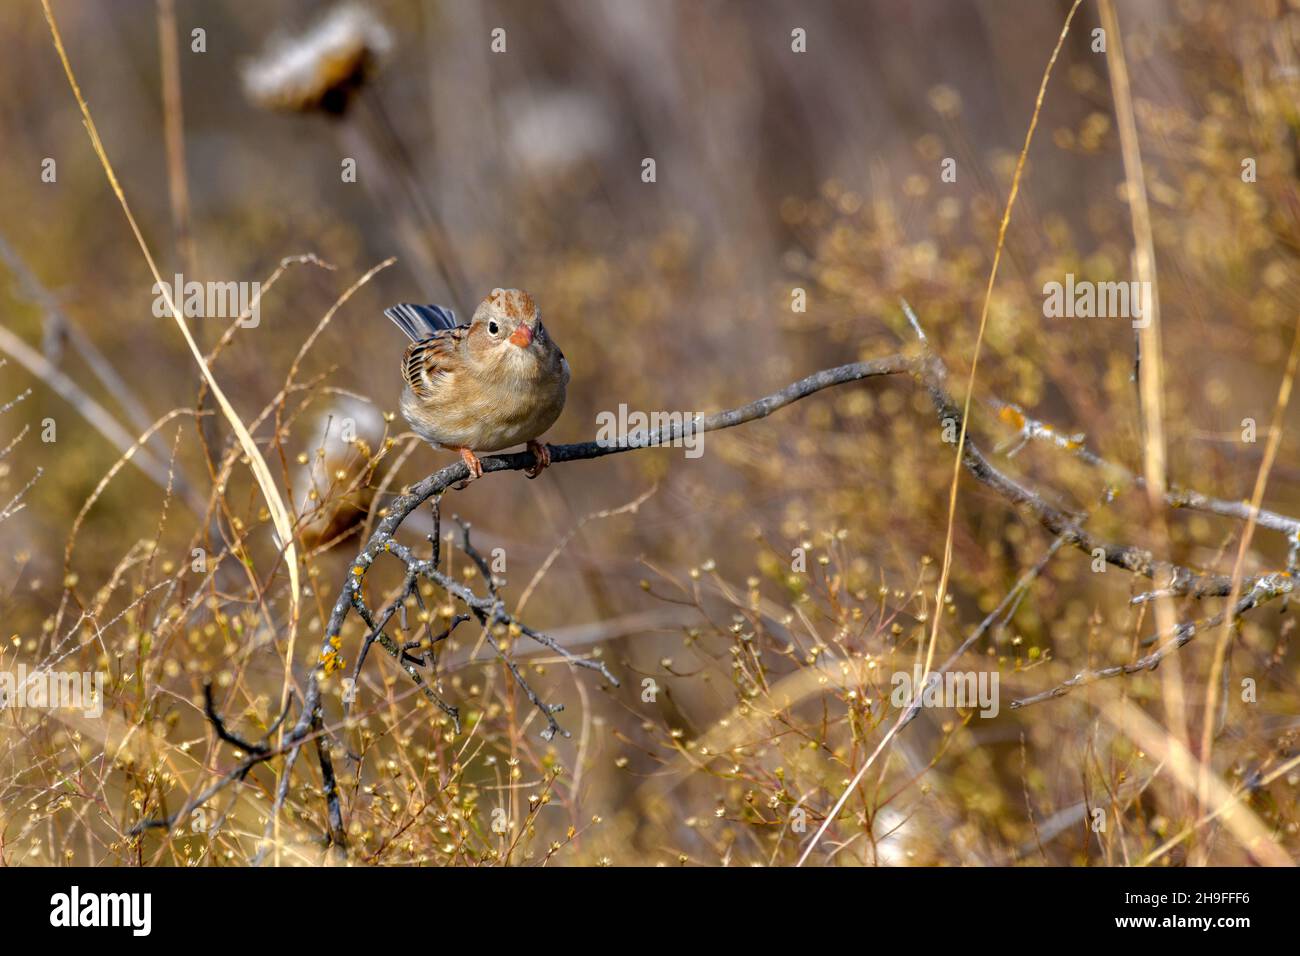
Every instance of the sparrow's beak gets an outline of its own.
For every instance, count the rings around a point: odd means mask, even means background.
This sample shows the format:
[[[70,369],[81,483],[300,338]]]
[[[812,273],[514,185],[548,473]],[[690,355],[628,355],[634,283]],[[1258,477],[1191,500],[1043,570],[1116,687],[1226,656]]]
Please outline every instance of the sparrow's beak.
[[[521,323],[516,328],[509,337],[509,341],[513,344],[519,347],[524,348],[528,347],[533,339],[533,332],[531,328],[525,324]]]

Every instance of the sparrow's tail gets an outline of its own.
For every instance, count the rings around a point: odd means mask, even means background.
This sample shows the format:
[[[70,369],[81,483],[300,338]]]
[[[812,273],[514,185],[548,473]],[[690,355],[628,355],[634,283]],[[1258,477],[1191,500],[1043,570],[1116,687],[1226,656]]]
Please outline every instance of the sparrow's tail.
[[[451,310],[435,305],[422,305],[402,303],[385,310],[385,314],[414,342],[421,341],[430,337],[437,332],[453,328],[457,325],[455,314]]]

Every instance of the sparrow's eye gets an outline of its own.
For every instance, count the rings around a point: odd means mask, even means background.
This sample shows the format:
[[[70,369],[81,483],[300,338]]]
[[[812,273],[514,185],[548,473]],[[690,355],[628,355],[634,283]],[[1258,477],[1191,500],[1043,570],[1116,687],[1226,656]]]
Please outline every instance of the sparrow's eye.
[[[494,321],[490,321],[488,325],[489,333],[494,336],[498,335],[499,329],[498,324]]]

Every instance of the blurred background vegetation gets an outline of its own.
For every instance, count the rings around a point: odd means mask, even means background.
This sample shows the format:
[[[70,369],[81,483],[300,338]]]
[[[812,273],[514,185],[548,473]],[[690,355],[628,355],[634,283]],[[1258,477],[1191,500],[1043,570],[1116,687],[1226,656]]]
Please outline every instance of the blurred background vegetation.
[[[963,395],[1002,210],[1044,67],[1070,5],[1064,0],[738,2],[375,0],[331,22],[330,46],[301,45],[330,5],[305,2],[63,2],[52,4],[105,147],[164,277],[265,282],[285,257],[301,256],[266,290],[256,328],[207,317],[189,323],[245,423],[274,402],[302,345],[347,288],[388,256],[399,257],[341,305],[305,356],[283,410],[253,430],[298,516],[306,591],[294,666],[299,682],[315,661],[325,617],[360,543],[359,518],[453,457],[418,443],[396,417],[402,337],[380,314],[395,301],[434,301],[467,311],[495,286],[530,290],[574,369],[568,404],[549,441],[588,440],[601,410],[713,411],[741,404],[817,369],[914,347],[898,299],[908,299]],[[513,644],[573,738],[544,742],[527,704],[465,624],[444,651],[440,689],[470,717],[459,738],[381,653],[369,659],[348,724],[333,684],[326,701],[357,863],[790,864],[894,718],[889,674],[910,669],[933,615],[952,464],[925,393],[903,377],[825,391],[768,419],[707,437],[700,459],[666,448],[555,467],[534,483],[508,472],[448,494],[442,507],[471,521],[481,550],[504,549],[508,601],[545,570],[521,617],[577,649],[598,650],[624,684],[617,690]],[[256,737],[280,709],[289,585],[262,499],[219,414],[173,416],[73,523],[123,451],[54,386],[59,372],[134,438],[172,409],[214,408],[172,319],[154,316],[152,280],[88,141],[38,3],[1,6],[0,325],[46,362],[7,360],[0,403],[32,390],[0,418],[0,446],[32,427],[0,464],[0,502],[38,478],[0,530],[0,665],[106,671],[104,719],[8,709],[0,712],[0,853],[9,864],[247,863],[260,850],[278,764],[258,768],[199,825],[137,839],[125,833],[140,817],[174,810],[235,758],[202,718],[202,684],[211,679],[231,724]],[[1249,497],[1300,304],[1299,6],[1293,1],[1125,0],[1120,6],[1159,260],[1170,482],[1234,500]],[[1250,857],[1145,750],[1096,714],[1090,689],[1016,713],[1005,706],[1082,670],[1131,659],[1154,622],[1128,600],[1149,585],[1065,548],[964,666],[1001,671],[1003,709],[995,720],[927,710],[868,775],[812,859],[840,864],[1242,864]],[[1088,526],[1102,537],[1150,545],[1143,495],[1124,488],[1102,508],[1103,476],[1045,443],[1007,457],[1017,435],[983,402],[1010,401],[1138,473],[1142,460],[1130,324],[1123,320],[1043,318],[1044,282],[1129,280],[1133,241],[1106,57],[1092,50],[1097,7],[1083,3],[1054,71],[1005,247],[977,378],[971,437],[1058,505],[1095,510]],[[1276,603],[1250,614],[1231,650],[1227,712],[1212,766],[1230,787],[1295,757],[1298,695],[1292,613]],[[957,646],[1052,542],[1031,518],[964,478],[939,653]],[[1230,574],[1241,522],[1171,511],[1172,561]],[[313,759],[298,761],[276,860],[319,860],[324,821]],[[1298,850],[1295,771],[1242,797],[1283,847]],[[1296,443],[1284,437],[1265,505],[1300,513]],[[1192,728],[1199,728],[1212,640],[1179,654]],[[1107,686],[1164,722],[1161,674],[1141,674]],[[1286,568],[1289,541],[1261,529],[1248,558],[1249,573]],[[401,578],[382,564],[368,580],[373,608]],[[427,549],[427,510],[406,522],[405,543]],[[341,652],[350,665],[364,632],[353,619]],[[584,520],[654,490],[635,512]],[[1244,675],[1259,682],[1256,704],[1234,692]],[[195,547],[212,557],[211,575],[192,571]],[[1242,419],[1259,422],[1260,442],[1241,442]],[[1211,612],[1181,598],[1182,620]]]

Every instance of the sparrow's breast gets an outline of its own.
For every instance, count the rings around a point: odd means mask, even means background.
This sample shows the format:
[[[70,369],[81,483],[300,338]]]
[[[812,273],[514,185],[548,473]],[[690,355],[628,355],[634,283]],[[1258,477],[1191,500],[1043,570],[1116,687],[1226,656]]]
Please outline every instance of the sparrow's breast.
[[[565,381],[557,375],[549,374],[529,381],[519,382],[502,381],[496,385],[497,398],[493,410],[482,418],[482,430],[478,440],[483,443],[475,447],[484,451],[497,451],[525,443],[542,435],[558,418],[562,411],[566,396]]]
[[[512,374],[509,368],[498,367],[476,375],[460,369],[455,376],[446,376],[433,387],[427,400],[420,399],[408,388],[403,391],[400,409],[413,431],[425,440],[439,446],[468,448],[477,452],[493,452],[520,445],[540,436],[558,419],[565,402],[567,377],[549,369],[543,374]]]

